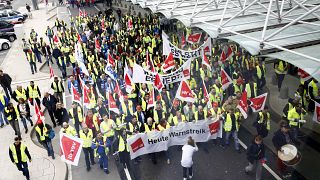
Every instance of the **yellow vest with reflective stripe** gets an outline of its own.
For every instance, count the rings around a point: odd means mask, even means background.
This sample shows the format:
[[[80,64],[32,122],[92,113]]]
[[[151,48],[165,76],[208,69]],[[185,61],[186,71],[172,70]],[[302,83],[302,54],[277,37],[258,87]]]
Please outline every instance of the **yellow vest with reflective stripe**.
[[[175,126],[178,125],[179,122],[177,116],[174,116],[173,119],[172,119]],[[181,115],[181,122],[186,122],[186,119],[184,115]]]
[[[62,86],[60,81],[59,83],[58,81],[58,86],[56,82],[52,82],[54,92],[56,93],[59,92],[63,92]]]
[[[123,152],[123,151],[127,150],[127,152],[129,152],[129,148],[128,144],[126,145],[121,135],[119,135],[119,143],[118,150],[119,152]]]
[[[155,128],[155,123],[153,122],[151,130],[150,131],[149,127],[147,123],[144,123],[145,131],[145,132],[149,132],[155,130],[156,126]]]
[[[260,124],[264,122],[266,122],[267,131],[268,130],[270,130],[270,114],[268,111],[267,116],[266,118],[265,118],[263,113],[261,112],[259,112],[259,118],[258,123]]]
[[[124,102],[121,103],[121,107],[122,107],[123,114],[127,116],[128,115],[127,112],[127,107],[128,109],[129,107],[129,112],[132,116],[133,114],[133,108],[132,110],[133,105],[132,101],[130,101],[128,100],[128,108],[127,106]]]
[[[103,136],[110,137],[114,136],[114,132],[115,133],[113,129],[112,128],[112,120],[109,119],[107,123],[104,122],[104,121],[100,124],[100,128],[104,130],[105,131],[109,131]]]
[[[22,142],[20,146],[21,160],[23,162],[27,162],[27,156],[25,152],[26,147],[27,148]],[[13,158],[15,163],[19,163],[18,161],[17,152],[15,147],[14,144],[11,144],[10,147],[10,149],[12,153]]]
[[[228,112],[224,126],[224,130],[227,132],[230,132],[232,128],[232,121],[231,116]],[[238,130],[238,121],[239,115],[236,113],[234,113],[235,119],[235,121],[236,125],[235,123],[236,129],[237,132]]]
[[[38,93],[38,90],[36,89],[38,89],[36,85],[34,85],[33,89],[30,85],[28,86],[29,98],[39,98],[40,97]]]
[[[318,89],[319,89],[317,85],[314,81],[313,79],[309,84],[309,88],[311,86],[313,89],[312,93],[314,97],[317,97],[318,95]]]
[[[5,99],[3,94],[0,94],[0,100],[3,106],[6,106]]]
[[[88,129],[88,131],[87,135],[82,131],[84,130],[80,130],[79,133],[80,138],[83,140],[83,147],[86,148],[91,147],[93,139],[93,134],[91,129]]]
[[[196,121],[198,121],[198,111],[196,111],[194,115]],[[204,119],[207,119],[207,111],[203,111],[204,115]],[[200,120],[202,120],[201,118]]]
[[[36,125],[35,129],[38,134],[39,134],[41,142],[42,141],[44,141],[47,136],[48,138],[47,129],[44,125],[43,129],[43,133],[41,133],[41,129],[37,126]]]
[[[245,89],[247,93],[247,98],[254,98],[252,97],[251,96],[251,87],[249,83],[247,83]],[[253,83],[253,87],[254,97],[258,96],[257,95],[257,84],[255,83]]]
[[[262,70],[264,73],[264,77],[265,75],[265,67],[266,66],[262,65],[262,69],[261,70],[260,66],[256,66],[257,76],[260,80],[262,76]]]
[[[17,108],[18,107],[14,107],[15,112],[17,117],[18,118],[14,120],[18,120],[19,116],[19,112]],[[11,114],[8,118],[7,116],[7,120],[10,121],[12,120]],[[9,113],[9,111],[7,107],[5,109],[6,114],[7,113]]]
[[[153,117],[155,118],[153,118],[156,123],[159,123],[159,117],[157,111],[158,110],[153,110],[153,114],[154,116]],[[165,112],[166,111],[162,110],[162,118],[166,117],[165,116]]]
[[[77,107],[77,111],[78,119],[80,123],[83,121],[83,117],[81,108],[78,106]],[[71,115],[70,119],[71,117],[73,124],[75,124],[75,120],[73,116],[74,116],[73,108],[72,107],[69,111],[70,116]]]
[[[158,127],[159,131],[164,131],[162,130],[169,129],[171,127],[169,123],[166,123],[166,125],[164,128],[163,126],[159,124]]]
[[[22,88],[22,92],[21,92],[17,90],[15,90],[16,94],[16,99],[19,100],[20,98],[24,98],[22,99],[27,100],[26,93],[27,92],[23,89]]]
[[[298,114],[295,107],[293,108],[289,111],[288,110],[288,115],[287,119],[289,120],[289,125],[292,126],[297,126],[301,124],[297,121],[299,120],[303,120],[304,118],[304,117],[303,113],[299,114],[299,112]]]

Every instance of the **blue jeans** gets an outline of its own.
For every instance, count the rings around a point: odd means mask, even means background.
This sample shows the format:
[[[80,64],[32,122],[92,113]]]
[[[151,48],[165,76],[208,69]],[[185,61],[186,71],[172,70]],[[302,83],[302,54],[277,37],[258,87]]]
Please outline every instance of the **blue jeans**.
[[[38,52],[36,52],[35,55],[39,63],[42,63],[41,56],[42,55]]]
[[[108,168],[108,158],[106,154],[107,153],[103,153],[98,155],[100,156],[99,161],[100,167],[104,167],[103,168],[105,172]]]
[[[43,142],[42,143],[42,144],[45,148],[47,150],[48,156],[52,156],[53,159],[54,157],[54,153],[51,140]]]
[[[20,163],[16,163],[16,165],[19,171],[22,171],[24,176],[26,176],[27,180],[31,179],[30,178],[29,173],[28,166],[27,162],[18,162]]]
[[[6,116],[4,114],[4,109],[0,111],[0,126],[3,126],[5,124],[3,123],[9,124],[9,123]]]
[[[29,124],[32,124],[32,121],[29,116],[28,118],[26,117],[22,118],[21,119],[21,120],[25,129],[29,129],[27,127],[26,119],[27,120],[31,123]]]
[[[229,140],[231,135],[232,135],[234,139],[235,145],[236,150],[239,150],[240,146],[239,148],[239,143],[237,131],[228,131],[230,132],[226,132],[225,141],[227,146],[228,144],[229,146]]]

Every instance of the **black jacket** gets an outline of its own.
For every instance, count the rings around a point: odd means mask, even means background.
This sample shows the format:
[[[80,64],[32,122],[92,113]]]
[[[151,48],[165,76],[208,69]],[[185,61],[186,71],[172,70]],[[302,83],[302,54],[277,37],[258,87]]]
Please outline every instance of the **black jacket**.
[[[56,112],[55,110],[54,114],[56,118],[57,120],[58,118],[58,122],[62,124],[64,122],[68,122],[69,120],[69,118],[67,110],[64,108],[60,108],[62,109],[56,109]]]
[[[48,111],[54,111],[56,108],[57,99],[52,95],[50,93],[49,97],[49,101],[48,98],[44,97],[42,101],[42,104],[46,107]]]
[[[0,76],[0,85],[3,87],[9,87],[10,86],[12,81],[11,77],[7,74],[4,73],[3,76]]]
[[[265,145],[263,143],[259,145],[254,142],[252,142],[252,143],[248,149],[247,150],[247,158],[250,163],[254,163],[255,160],[259,160],[264,158],[265,156]]]
[[[289,144],[286,142],[286,138],[283,132],[282,133],[280,128],[279,130],[275,132],[273,137],[272,140],[274,146],[277,151],[279,151],[283,145]],[[293,136],[289,131],[288,134],[290,138],[291,143],[296,144],[299,142],[296,142]]]
[[[57,48],[55,48],[54,50],[53,48],[52,55],[55,59],[58,59],[61,55],[62,57],[62,55],[61,51]]]

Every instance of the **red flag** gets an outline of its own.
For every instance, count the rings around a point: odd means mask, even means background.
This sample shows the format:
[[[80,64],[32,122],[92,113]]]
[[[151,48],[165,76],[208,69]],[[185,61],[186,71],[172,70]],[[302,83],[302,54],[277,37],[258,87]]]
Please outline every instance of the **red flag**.
[[[35,99],[33,99],[34,111],[36,115],[36,119],[37,117],[36,121],[43,121],[41,122],[45,123],[44,120],[45,120],[44,115],[41,111],[40,108],[37,103]]]
[[[183,80],[182,80],[179,86],[177,91],[176,98],[181,100],[184,101],[188,102],[192,102],[192,103],[196,101],[196,98],[192,92],[188,84],[189,83],[187,83]]]
[[[78,102],[80,104],[81,101],[79,93],[78,93],[76,88],[74,87],[72,83],[71,82],[71,87],[72,101],[74,102]]]
[[[163,72],[166,72],[170,70],[175,67],[175,63],[172,52],[170,52],[165,61],[164,62],[164,63],[161,68],[162,68]]]
[[[59,43],[60,42],[59,37],[55,34],[53,37],[53,42],[55,43]]]
[[[183,34],[181,38],[181,48],[184,48],[186,44],[186,42],[184,34]]]
[[[188,42],[192,44],[195,43],[199,43],[202,33],[193,33],[195,34],[190,34],[187,39]]]
[[[202,52],[202,65],[205,65],[211,72],[211,67],[208,59],[206,55],[205,54],[204,49]]]
[[[105,23],[104,19],[102,19],[101,23],[101,27],[104,31],[105,29]]]
[[[87,107],[90,103],[89,95],[88,95],[90,91],[90,89],[85,85],[82,86],[83,92],[83,105],[87,105]]]
[[[85,9],[84,10],[83,17],[86,17],[87,15],[87,13]]]
[[[237,108],[238,108],[245,119],[249,116],[247,115],[248,109],[247,96],[247,92],[245,91],[243,91],[241,98],[238,105],[237,104]]]
[[[203,49],[205,54],[211,56],[212,56],[212,51],[211,38],[207,38],[209,39],[206,39],[204,44],[203,45]]]
[[[77,33],[77,36],[78,42],[82,42],[82,41],[81,37],[79,33]]]
[[[221,69],[221,79],[222,89],[224,90],[228,88],[231,83],[232,85],[232,81],[228,74],[223,70],[225,69]]]
[[[250,106],[253,111],[254,112],[258,112],[264,109],[267,97],[267,93],[265,93],[263,94],[253,98],[250,98],[251,103]]]
[[[152,60],[151,61],[149,53],[147,50],[146,55],[146,59],[147,69],[150,69],[152,71],[150,72],[155,72],[155,70]]]
[[[223,52],[225,51],[223,49],[220,57],[220,62],[221,60],[223,64],[227,59],[229,59],[231,56],[232,58],[233,52],[230,46],[228,46],[227,53]]]
[[[298,68],[298,74],[302,80],[306,81],[312,78],[312,76],[311,76],[306,72],[302,69],[300,68]]]
[[[209,123],[209,128],[211,135],[215,134],[219,131],[220,127],[220,121],[219,120],[214,122],[210,124]]]
[[[79,138],[69,136],[63,133],[63,134],[60,135],[60,143],[61,155],[61,160],[67,163],[72,165],[77,166],[79,161],[80,156],[83,142],[83,140]]]
[[[121,90],[117,81],[116,80],[116,85],[114,91],[118,96],[121,103],[122,101],[123,103],[123,95]]]
[[[136,140],[130,145],[133,152],[134,153],[140,149],[144,147],[144,144],[142,139],[141,138],[140,136],[137,140]]]
[[[131,93],[133,89],[132,83],[132,79],[128,73],[126,72],[125,71],[124,78],[126,90],[127,93]]]
[[[159,92],[162,91],[162,90],[164,86],[164,85],[161,79],[159,74],[157,73],[156,73],[154,81],[154,86]]]
[[[112,111],[118,114],[120,114],[120,112],[113,97],[112,96],[112,95],[109,91],[108,94],[108,99],[109,111]]]
[[[84,16],[83,12],[79,7],[79,17],[83,17]]]
[[[227,58],[226,55],[224,51],[223,50],[220,56],[220,60],[222,63],[226,63],[225,62]]]
[[[206,103],[210,101],[209,96],[207,89],[205,85],[205,83],[202,79],[203,83],[203,95],[206,102]]]
[[[53,79],[54,77],[54,72],[52,66],[50,66],[50,79]]]
[[[150,95],[148,101],[147,110],[153,107],[154,107],[155,100],[154,93],[154,89],[152,89],[152,92],[151,90]]]
[[[95,47],[98,52],[101,52],[101,48],[99,40],[96,38],[95,39]]]
[[[127,26],[128,24],[128,28],[130,31],[133,27],[132,21],[130,17],[128,20]]]
[[[320,104],[316,102],[315,103],[315,109],[313,119],[313,121],[319,124],[320,124]]]
[[[108,54],[108,62],[113,66],[115,66],[115,62],[110,53],[109,51]]]

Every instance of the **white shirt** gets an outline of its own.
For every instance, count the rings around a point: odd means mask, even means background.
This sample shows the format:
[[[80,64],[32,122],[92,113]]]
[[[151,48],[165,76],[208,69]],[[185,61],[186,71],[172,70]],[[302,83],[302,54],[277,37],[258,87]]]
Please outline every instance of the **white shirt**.
[[[183,167],[187,167],[188,168],[192,166],[193,165],[193,161],[192,159],[194,152],[198,151],[198,148],[195,144],[195,147],[194,147],[190,145],[187,144],[182,147],[182,155],[181,164]]]

